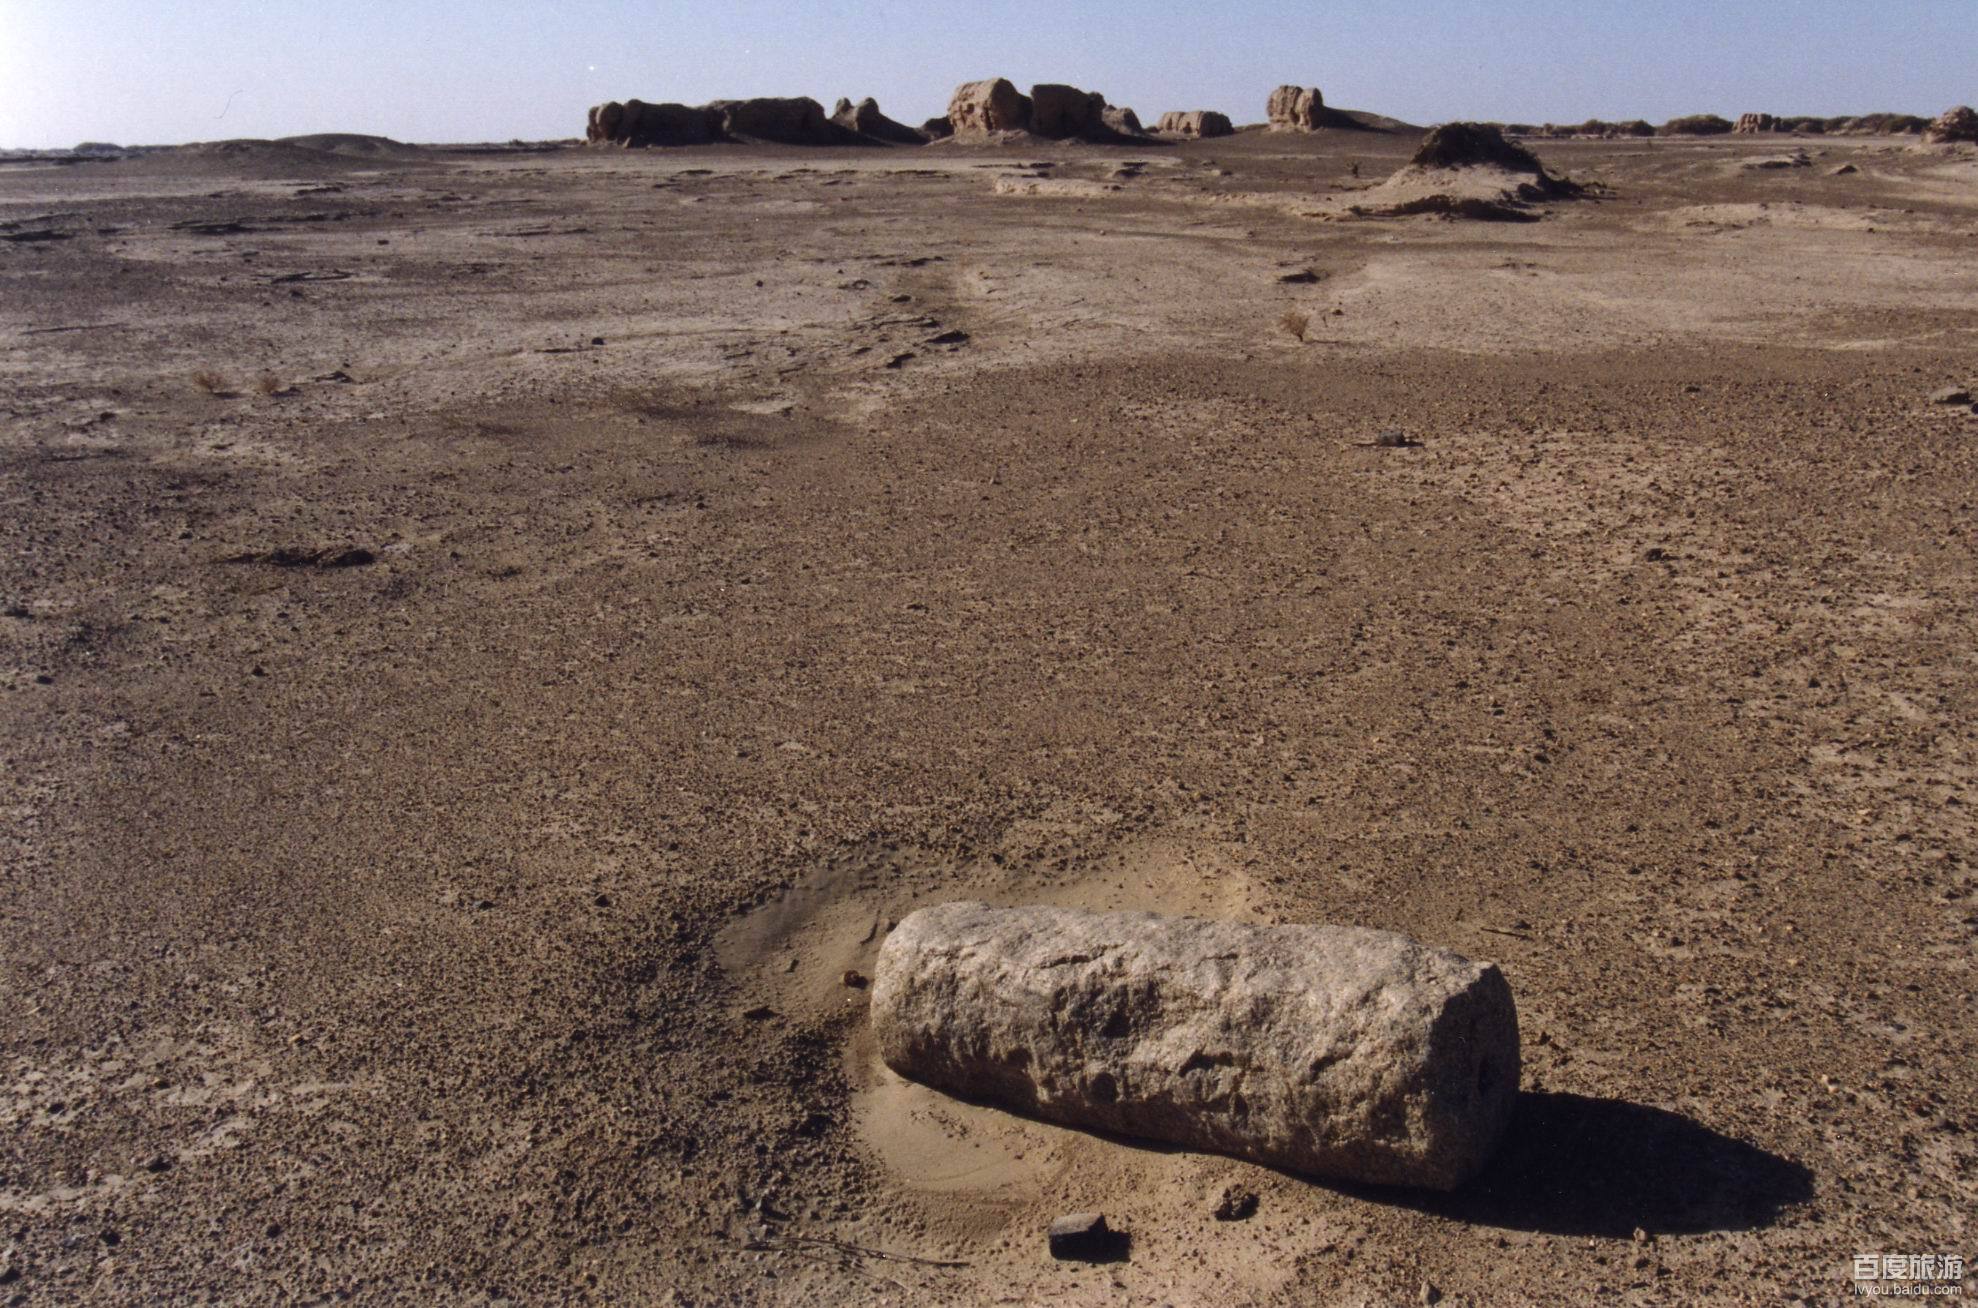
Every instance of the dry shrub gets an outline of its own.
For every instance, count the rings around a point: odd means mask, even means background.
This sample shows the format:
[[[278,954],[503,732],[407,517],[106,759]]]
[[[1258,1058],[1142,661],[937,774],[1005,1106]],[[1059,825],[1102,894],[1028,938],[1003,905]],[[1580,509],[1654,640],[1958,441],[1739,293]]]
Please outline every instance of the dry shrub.
[[[223,374],[209,368],[201,368],[192,373],[191,380],[195,386],[206,393],[217,396],[224,396],[232,393],[229,381]]]
[[[1278,324],[1281,329],[1301,342],[1305,342],[1310,324],[1310,315],[1302,311],[1293,309],[1285,312],[1279,320]]]

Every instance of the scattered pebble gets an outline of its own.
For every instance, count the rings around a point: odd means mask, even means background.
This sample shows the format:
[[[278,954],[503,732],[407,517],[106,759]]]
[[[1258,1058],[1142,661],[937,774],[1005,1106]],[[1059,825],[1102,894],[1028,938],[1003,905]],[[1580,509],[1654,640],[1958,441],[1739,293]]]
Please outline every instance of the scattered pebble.
[[[1103,1215],[1098,1213],[1076,1213],[1061,1216],[1052,1221],[1048,1230],[1048,1243],[1051,1256],[1058,1260],[1103,1261],[1117,1256],[1121,1236],[1110,1229]]]
[[[848,969],[843,973],[842,980],[844,986],[854,989],[865,989],[869,983],[868,978],[856,969]]]
[[[1213,1211],[1214,1220],[1225,1222],[1245,1220],[1254,1215],[1259,1207],[1259,1199],[1255,1192],[1238,1185],[1233,1184],[1223,1187]]]

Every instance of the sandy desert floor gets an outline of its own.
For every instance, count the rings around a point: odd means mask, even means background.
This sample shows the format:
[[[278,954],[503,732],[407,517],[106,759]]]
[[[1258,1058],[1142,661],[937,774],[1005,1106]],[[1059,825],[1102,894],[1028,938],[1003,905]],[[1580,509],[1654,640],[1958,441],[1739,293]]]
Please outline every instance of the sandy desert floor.
[[[1540,142],[1554,169],[1607,189],[1528,224],[1339,218],[1337,206],[1402,163],[1414,139],[1332,133],[1133,148],[328,153],[277,146],[0,172],[0,986],[0,1304],[427,1302],[1346,1304],[1843,1300],[1856,1253],[1974,1255],[1978,918],[1978,415],[1930,395],[1978,379],[1978,158],[1892,140]],[[1451,1198],[1362,1190],[1028,1122],[902,1083],[875,1064],[857,987],[890,920],[958,896],[1380,926],[1502,964],[1522,1009],[1526,1091],[1512,1135],[1484,1178]],[[1133,1236],[1126,1262],[1054,1264],[1044,1223],[1091,1208]],[[1261,1197],[1247,1222],[1211,1216],[1229,1183]]]

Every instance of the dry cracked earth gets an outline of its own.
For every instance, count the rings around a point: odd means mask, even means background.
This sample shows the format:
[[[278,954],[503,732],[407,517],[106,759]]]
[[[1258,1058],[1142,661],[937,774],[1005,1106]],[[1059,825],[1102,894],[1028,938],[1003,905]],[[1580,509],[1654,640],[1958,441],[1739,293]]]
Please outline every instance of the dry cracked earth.
[[[1891,140],[1546,143],[1551,167],[1602,189],[1528,224],[1358,218],[1339,206],[1401,164],[1413,140],[1335,133],[1115,149],[471,153],[254,147],[0,172],[0,1139],[0,1303],[1300,1304],[1843,1301],[1856,1253],[1973,1255],[1978,754],[1978,415],[1931,395],[1978,379],[1978,158]],[[1031,1122],[903,1083],[875,1063],[856,983],[903,912],[959,896],[1382,927],[1501,964],[1518,998],[1528,1061],[1515,1129],[1485,1176],[1451,1197],[1357,1189]],[[1051,1261],[1047,1220],[1090,1208],[1132,1236],[1123,1262]],[[1259,1196],[1247,1220],[1215,1220],[1227,1186]]]

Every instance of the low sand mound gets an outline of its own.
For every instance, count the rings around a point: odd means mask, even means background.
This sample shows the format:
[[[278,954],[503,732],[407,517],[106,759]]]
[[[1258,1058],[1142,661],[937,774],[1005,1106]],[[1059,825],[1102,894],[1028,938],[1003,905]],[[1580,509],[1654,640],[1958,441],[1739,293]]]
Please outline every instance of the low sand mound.
[[[1506,140],[1498,129],[1486,123],[1458,122],[1436,126],[1426,136],[1408,163],[1384,182],[1363,194],[1374,206],[1358,206],[1384,216],[1428,214],[1482,221],[1535,221],[1539,216],[1530,206],[1547,201],[1573,198],[1583,193],[1580,185],[1551,175],[1533,152]]]
[[[363,159],[421,157],[425,152],[422,147],[407,144],[387,137],[349,133],[321,133],[282,138],[274,143],[327,154]]]
[[[188,175],[223,174],[231,176],[273,178],[338,174],[390,165],[415,165],[434,162],[432,151],[386,138],[351,134],[321,134],[280,139],[241,138],[193,143],[128,155],[114,166],[138,175]]]

